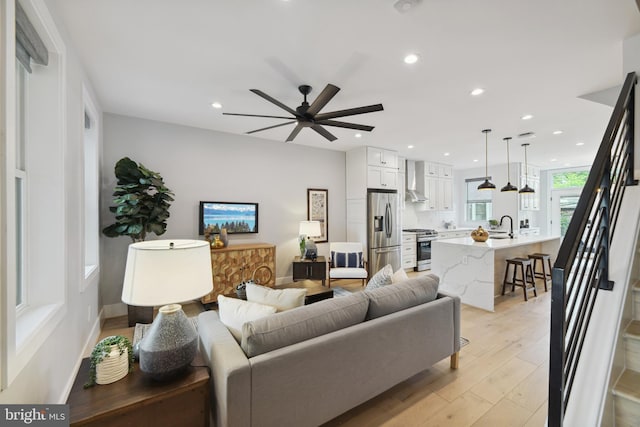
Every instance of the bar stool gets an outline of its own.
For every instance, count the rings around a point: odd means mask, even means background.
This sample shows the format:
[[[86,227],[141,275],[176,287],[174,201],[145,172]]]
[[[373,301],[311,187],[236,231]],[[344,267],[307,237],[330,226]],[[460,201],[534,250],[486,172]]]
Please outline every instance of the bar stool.
[[[552,268],[549,254],[539,253],[528,254],[528,259],[533,259],[533,273],[535,278],[543,279],[544,286],[545,292],[548,291],[547,282],[552,280],[552,276],[551,274]],[[537,261],[541,261],[542,272],[537,272],[536,267]],[[546,260],[546,265],[544,264]]]
[[[525,302],[528,301],[527,292],[529,290],[533,290],[535,296],[537,297],[537,291],[535,285],[535,280],[533,275],[532,260],[527,258],[513,258],[505,260],[507,264],[506,266],[504,280],[503,279],[502,295],[505,294],[506,285],[511,285],[511,292],[514,292],[516,285],[523,288]],[[509,271],[510,266],[513,266],[513,272],[511,281],[508,281]],[[520,268],[521,276],[519,279],[518,275],[518,267]]]

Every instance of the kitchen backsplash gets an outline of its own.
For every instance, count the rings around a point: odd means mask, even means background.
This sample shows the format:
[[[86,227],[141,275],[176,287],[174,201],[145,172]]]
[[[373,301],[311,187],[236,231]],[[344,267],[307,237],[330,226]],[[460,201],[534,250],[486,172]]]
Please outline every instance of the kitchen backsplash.
[[[452,222],[457,225],[456,222],[456,216],[455,212],[449,211],[416,211],[408,202],[403,212],[403,221],[402,228],[419,228],[440,229],[444,228],[444,222]]]

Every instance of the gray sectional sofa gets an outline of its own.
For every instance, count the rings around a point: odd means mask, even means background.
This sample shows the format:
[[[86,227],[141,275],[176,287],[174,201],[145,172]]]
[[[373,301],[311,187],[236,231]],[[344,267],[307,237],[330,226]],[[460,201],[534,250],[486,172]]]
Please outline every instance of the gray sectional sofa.
[[[211,405],[216,427],[278,426],[317,426],[370,399],[447,357],[451,357],[451,368],[457,368],[460,330],[460,299],[437,291],[438,277],[427,275],[377,289],[322,301],[243,324],[242,342],[238,343],[219,319],[217,312],[210,311],[200,314],[198,322],[201,349],[211,369]]]

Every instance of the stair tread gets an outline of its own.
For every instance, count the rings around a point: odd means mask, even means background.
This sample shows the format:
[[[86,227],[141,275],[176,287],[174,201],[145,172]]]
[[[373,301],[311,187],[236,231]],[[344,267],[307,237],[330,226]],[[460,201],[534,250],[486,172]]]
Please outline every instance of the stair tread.
[[[627,369],[625,369],[613,388],[613,394],[619,396],[632,400],[640,404],[640,372]]]
[[[640,341],[640,320],[634,320],[629,324],[625,330],[625,332],[624,336],[628,338],[639,339]]]

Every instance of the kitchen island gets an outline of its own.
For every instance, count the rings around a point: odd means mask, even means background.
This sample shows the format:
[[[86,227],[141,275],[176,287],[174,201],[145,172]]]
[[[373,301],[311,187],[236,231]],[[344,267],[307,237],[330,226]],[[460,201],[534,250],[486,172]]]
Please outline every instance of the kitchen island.
[[[537,236],[517,236],[513,239],[507,238],[490,238],[485,242],[476,242],[470,237],[446,239],[433,241],[432,246],[431,268],[432,272],[440,277],[440,289],[459,296],[463,303],[490,311],[494,311],[494,297],[500,295],[506,266],[505,259],[519,257],[527,258],[527,255],[538,252],[550,254],[553,262],[556,256],[560,242],[560,236]],[[516,288],[516,292],[522,292],[521,288]]]

